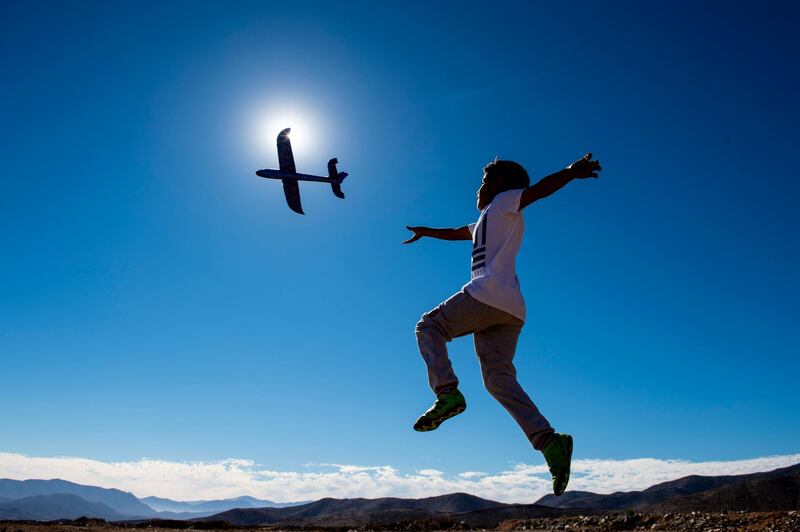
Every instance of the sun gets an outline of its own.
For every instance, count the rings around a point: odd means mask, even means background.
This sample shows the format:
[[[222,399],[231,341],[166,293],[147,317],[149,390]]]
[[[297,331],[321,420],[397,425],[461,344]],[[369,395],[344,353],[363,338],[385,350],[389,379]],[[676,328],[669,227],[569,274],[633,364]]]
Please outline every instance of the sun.
[[[299,158],[309,157],[314,153],[316,127],[309,114],[299,109],[293,109],[282,106],[278,108],[265,108],[257,113],[252,122],[253,136],[259,151],[268,153],[276,150],[276,142],[278,134],[287,127],[291,129],[289,136],[296,159]]]

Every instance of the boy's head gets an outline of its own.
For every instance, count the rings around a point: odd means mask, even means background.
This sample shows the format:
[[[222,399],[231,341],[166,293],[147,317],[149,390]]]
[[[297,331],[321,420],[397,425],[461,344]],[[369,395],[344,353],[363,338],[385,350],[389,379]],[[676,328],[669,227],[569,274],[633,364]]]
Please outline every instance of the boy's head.
[[[530,179],[526,170],[520,164],[513,161],[495,159],[484,167],[484,174],[481,185],[477,194],[477,209],[481,210],[490,204],[496,195],[504,191],[523,188],[527,188],[530,184]]]

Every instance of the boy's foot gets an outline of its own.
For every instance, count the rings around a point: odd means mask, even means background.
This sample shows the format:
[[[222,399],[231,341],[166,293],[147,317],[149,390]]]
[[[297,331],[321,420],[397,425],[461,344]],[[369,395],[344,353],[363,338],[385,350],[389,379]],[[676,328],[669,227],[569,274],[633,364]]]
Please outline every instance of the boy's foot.
[[[434,405],[417,420],[414,425],[414,430],[422,432],[435,430],[442,422],[463,412],[466,408],[465,398],[456,387],[452,390],[443,392],[438,395]]]
[[[553,491],[556,496],[560,496],[565,490],[569,481],[570,475],[571,459],[573,448],[573,440],[571,435],[558,433],[554,433],[553,436],[542,451],[544,455],[553,480]]]

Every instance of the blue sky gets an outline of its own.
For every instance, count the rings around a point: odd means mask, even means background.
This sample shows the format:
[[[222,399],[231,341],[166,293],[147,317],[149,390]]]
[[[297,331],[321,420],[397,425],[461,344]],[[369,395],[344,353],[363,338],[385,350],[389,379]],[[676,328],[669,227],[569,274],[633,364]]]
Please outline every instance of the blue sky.
[[[29,3],[0,6],[2,185],[0,200],[0,451],[31,456],[76,456],[111,462],[150,458],[181,462],[243,458],[275,470],[297,470],[309,463],[388,465],[404,470],[497,471],[516,463],[541,463],[511,418],[484,392],[470,339],[453,341],[450,351],[470,409],[432,434],[417,434],[410,425],[432,400],[412,331],[418,316],[460,288],[469,276],[468,245],[426,240],[404,247],[405,225],[460,226],[477,218],[474,199],[484,164],[496,156],[520,161],[536,180],[591,150],[604,166],[601,179],[577,183],[530,207],[518,271],[529,311],[515,360],[522,383],[555,427],[575,435],[577,458],[733,460],[799,452],[798,279],[797,88],[796,6],[791,3],[482,3],[357,3],[171,2],[145,8],[136,2]],[[317,174],[334,155],[349,174],[341,202],[325,186],[301,184],[306,217],[288,211],[278,183],[257,178],[253,171],[278,164],[273,138],[281,127],[294,127],[297,170]]]

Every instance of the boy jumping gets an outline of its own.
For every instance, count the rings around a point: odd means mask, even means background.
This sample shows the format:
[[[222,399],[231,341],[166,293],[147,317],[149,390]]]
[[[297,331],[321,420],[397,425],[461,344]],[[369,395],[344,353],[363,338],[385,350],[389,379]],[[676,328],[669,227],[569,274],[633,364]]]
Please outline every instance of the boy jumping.
[[[414,429],[422,432],[434,430],[444,421],[466,410],[465,398],[457,388],[458,381],[448,357],[446,342],[467,334],[473,334],[475,349],[480,361],[484,384],[491,395],[507,410],[520,426],[533,447],[543,453],[553,478],[553,491],[556,496],[563,494],[569,480],[573,444],[571,435],[556,433],[517,381],[513,359],[519,335],[524,324],[526,310],[515,268],[515,262],[521,243],[524,230],[523,209],[532,203],[550,195],[574,179],[597,178],[601,165],[589,154],[560,171],[545,177],[531,187],[527,171],[515,161],[496,160],[485,167],[482,183],[477,193],[477,207],[480,212],[477,222],[458,228],[439,229],[424,227],[407,227],[415,234],[403,244],[412,243],[425,236],[446,240],[472,240],[471,279],[460,291],[423,316],[415,327],[420,352],[426,364],[430,387],[437,396],[434,405],[415,422]]]

